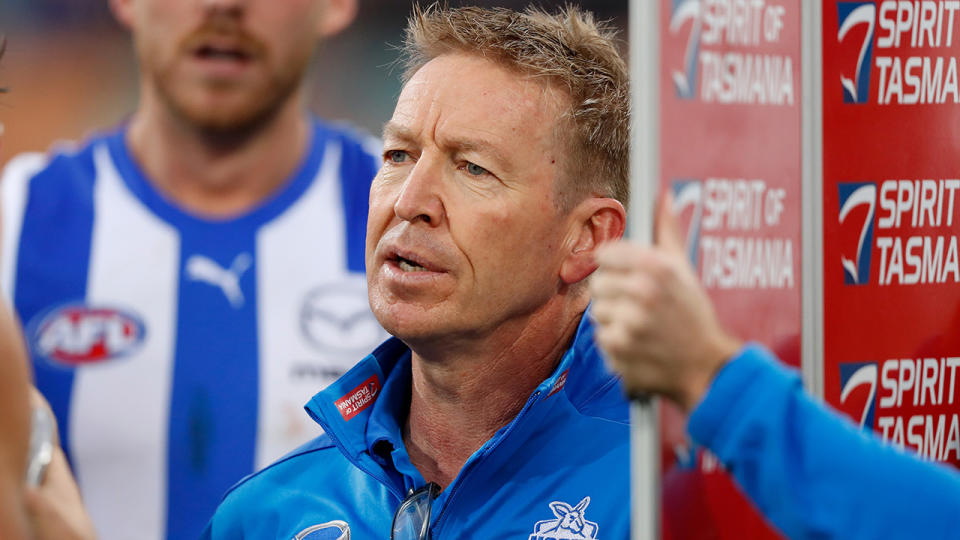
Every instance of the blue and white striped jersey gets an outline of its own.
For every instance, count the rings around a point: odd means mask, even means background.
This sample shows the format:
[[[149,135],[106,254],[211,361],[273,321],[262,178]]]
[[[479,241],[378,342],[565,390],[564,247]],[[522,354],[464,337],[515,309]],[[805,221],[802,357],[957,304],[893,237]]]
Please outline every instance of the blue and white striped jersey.
[[[231,219],[209,220],[185,212],[155,190],[135,163],[124,141],[125,129],[94,138],[77,150],[17,157],[5,170],[2,182],[2,286],[25,326],[38,386],[48,399],[59,421],[62,442],[77,476],[84,499],[102,538],[197,538],[227,487],[320,432],[303,412],[303,404],[386,337],[369,310],[363,271],[364,243],[369,187],[378,165],[374,146],[343,130],[315,123],[312,144],[298,171],[276,193],[251,211]]]

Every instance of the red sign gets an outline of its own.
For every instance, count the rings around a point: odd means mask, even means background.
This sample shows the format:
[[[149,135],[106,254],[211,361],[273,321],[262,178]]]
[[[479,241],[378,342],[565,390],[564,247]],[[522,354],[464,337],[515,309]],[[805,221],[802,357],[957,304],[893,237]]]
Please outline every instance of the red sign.
[[[960,263],[957,258],[960,228],[960,155],[955,151],[956,129],[960,116],[957,57],[960,53],[960,8],[954,2],[824,1],[823,8],[823,108],[824,398],[862,426],[876,430],[883,438],[935,460],[960,465],[960,332]]]
[[[726,328],[742,339],[755,339],[771,346],[779,357],[796,368],[800,363],[801,303],[801,65],[801,5],[799,0],[763,0],[745,3],[726,0],[661,0],[660,154],[661,164],[661,188],[673,191],[676,211],[686,232],[688,252]],[[779,538],[750,505],[712,456],[694,451],[677,461],[673,455],[689,452],[682,427],[686,420],[674,411],[664,411],[662,440],[670,462],[678,464],[665,473],[665,512],[674,538]],[[674,485],[696,486],[700,498],[671,497]],[[679,529],[670,515],[697,515]]]

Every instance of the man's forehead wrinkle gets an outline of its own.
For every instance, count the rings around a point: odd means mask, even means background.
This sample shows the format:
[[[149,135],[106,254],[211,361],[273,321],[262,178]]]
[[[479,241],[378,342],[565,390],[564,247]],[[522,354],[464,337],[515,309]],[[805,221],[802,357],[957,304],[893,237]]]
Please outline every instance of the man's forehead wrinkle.
[[[412,128],[419,117],[429,116],[429,110],[435,110],[440,97],[438,88],[430,83],[430,78],[424,75],[422,67],[403,87],[395,108],[391,123],[405,125]],[[428,114],[424,114],[423,107],[429,107]]]
[[[390,121],[385,124],[383,134],[384,139],[391,137],[411,141],[418,141],[422,134],[422,129],[432,123],[429,118],[436,116],[437,106],[437,98],[430,98],[425,105],[423,99],[413,99],[408,96],[402,98],[399,102]],[[425,113],[421,112],[422,107],[430,107]],[[426,121],[426,125],[419,124]]]
[[[407,140],[413,138],[413,132],[401,121],[397,121],[395,114],[395,118],[387,122],[384,126],[382,136],[383,139],[394,139]]]

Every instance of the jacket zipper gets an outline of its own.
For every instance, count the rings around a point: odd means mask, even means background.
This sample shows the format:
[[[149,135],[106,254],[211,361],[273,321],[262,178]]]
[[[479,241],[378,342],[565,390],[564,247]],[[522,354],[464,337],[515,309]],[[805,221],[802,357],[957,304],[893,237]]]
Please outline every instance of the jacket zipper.
[[[381,475],[376,472],[364,466],[360,461],[355,459],[332,430],[324,418],[320,415],[314,415],[311,411],[310,414],[319,425],[320,424],[324,431],[331,439],[337,448],[347,459],[350,462],[359,469],[384,485],[390,493],[397,497],[400,502],[404,499],[402,493],[396,489],[385,475]]]
[[[530,397],[524,407],[498,440],[497,440],[480,455],[477,456],[462,472],[458,481],[451,488],[450,494],[441,509],[434,524],[431,528],[431,532],[439,529],[446,514],[446,510],[452,503],[459,489],[466,481],[470,473],[474,470],[476,465],[482,458],[495,450],[512,432],[535,403],[541,392],[538,390]]]

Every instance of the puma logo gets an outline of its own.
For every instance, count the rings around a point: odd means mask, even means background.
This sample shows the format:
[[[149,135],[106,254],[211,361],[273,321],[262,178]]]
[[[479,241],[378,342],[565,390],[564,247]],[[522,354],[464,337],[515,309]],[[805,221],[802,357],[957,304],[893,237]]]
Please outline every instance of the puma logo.
[[[200,281],[220,288],[223,293],[233,308],[238,309],[246,302],[239,283],[241,276],[252,265],[252,256],[245,252],[236,256],[229,268],[224,269],[213,260],[203,255],[191,255],[186,263],[185,269],[188,278],[195,281]]]

